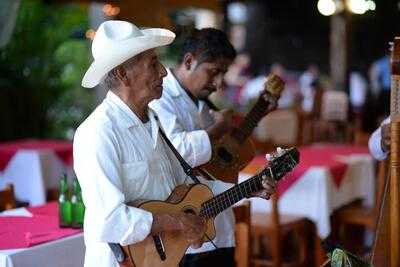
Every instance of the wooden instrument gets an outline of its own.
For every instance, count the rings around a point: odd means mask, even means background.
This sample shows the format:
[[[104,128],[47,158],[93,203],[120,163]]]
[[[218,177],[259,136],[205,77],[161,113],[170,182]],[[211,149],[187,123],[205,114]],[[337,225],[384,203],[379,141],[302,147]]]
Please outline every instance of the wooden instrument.
[[[279,96],[284,87],[284,83],[282,79],[276,75],[271,74],[266,79],[263,92],[258,99],[255,105],[242,121],[239,126],[224,136],[212,145],[212,157],[209,162],[197,168],[201,174],[201,172],[205,172],[210,176],[226,182],[236,183],[238,178],[239,171],[245,167],[253,158],[255,154],[255,149],[254,145],[249,138],[253,130],[261,119],[265,116],[265,112],[268,108],[268,104],[262,95],[268,92],[274,96]]]
[[[286,173],[292,170],[299,161],[299,152],[294,147],[286,150],[284,149],[274,155],[268,166],[258,174],[247,180],[214,197],[210,189],[204,184],[183,185],[176,187],[169,197],[166,201],[149,201],[137,206],[153,213],[179,213],[183,212],[196,214],[205,218],[207,228],[205,236],[205,241],[215,238],[214,217],[221,212],[244,198],[250,197],[252,193],[262,190],[262,176],[266,175],[278,180],[282,178]],[[123,247],[125,254],[129,257],[130,265],[123,266],[148,267],[176,267],[179,263],[190,244],[187,241],[183,236],[180,231],[168,231],[155,236],[149,236],[143,241],[138,243]]]
[[[400,37],[396,37],[392,45],[391,50],[391,112],[390,110],[391,125],[390,164],[389,169],[390,173],[385,183],[385,188],[382,199],[375,236],[375,240],[371,259],[371,263],[376,267],[400,267],[400,164],[400,76]]]

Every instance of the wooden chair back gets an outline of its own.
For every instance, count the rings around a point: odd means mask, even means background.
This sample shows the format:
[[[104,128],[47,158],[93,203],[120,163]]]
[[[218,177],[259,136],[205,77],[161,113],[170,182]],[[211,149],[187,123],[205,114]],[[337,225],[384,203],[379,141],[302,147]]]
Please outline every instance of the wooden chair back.
[[[234,212],[236,221],[235,228],[235,237],[236,241],[235,256],[236,267],[250,267],[251,247],[251,235],[250,231],[251,221],[251,208],[250,201],[245,201],[243,204],[233,207]]]
[[[278,146],[286,147],[288,146],[301,145],[303,141],[303,118],[301,112],[295,108],[288,109],[279,109],[269,114],[263,118],[255,129],[253,135],[253,139],[255,139],[257,145],[260,143],[263,151],[270,151],[275,150],[274,148]],[[262,144],[267,144],[271,147],[263,147]],[[285,125],[285,128],[280,126]]]
[[[16,207],[16,201],[14,193],[14,189],[12,184],[7,184],[5,188],[4,189],[0,191],[0,211],[17,208]]]

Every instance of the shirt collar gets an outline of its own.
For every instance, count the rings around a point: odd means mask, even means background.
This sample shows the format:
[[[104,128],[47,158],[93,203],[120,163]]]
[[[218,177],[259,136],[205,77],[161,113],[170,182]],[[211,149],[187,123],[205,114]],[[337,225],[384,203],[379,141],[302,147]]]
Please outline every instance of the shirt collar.
[[[118,116],[118,120],[117,123],[121,123],[124,126],[128,128],[138,126],[141,122],[137,115],[135,114],[121,98],[111,91],[108,91],[105,100],[105,102],[109,104],[116,111]]]
[[[109,91],[106,96],[105,101],[111,105],[118,113],[118,119],[117,123],[121,123],[124,127],[129,128],[139,126],[141,125],[145,127],[143,123],[132,110],[128,107],[126,103],[121,100],[115,93]],[[152,130],[151,134],[153,142],[153,148],[155,148],[157,144],[158,135],[159,127],[155,114],[151,109],[148,109],[148,115]]]
[[[176,78],[171,69],[168,68],[167,71],[167,76],[165,77],[163,82],[169,86],[166,86],[170,92],[171,95],[175,97],[177,97],[184,93],[184,90],[179,82]]]
[[[185,90],[181,85],[173,73],[171,69],[167,68],[167,76],[165,77],[163,82],[164,86],[164,90],[168,90],[171,96],[176,97],[181,97],[179,96],[185,97],[192,102],[194,106],[196,106],[199,111],[203,110],[205,104],[203,100],[199,99],[198,101],[198,105],[196,105],[192,99],[189,96]]]

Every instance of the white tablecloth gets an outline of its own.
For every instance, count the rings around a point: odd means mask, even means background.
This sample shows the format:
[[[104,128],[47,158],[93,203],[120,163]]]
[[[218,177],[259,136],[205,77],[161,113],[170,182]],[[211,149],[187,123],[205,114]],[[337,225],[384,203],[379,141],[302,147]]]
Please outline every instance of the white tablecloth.
[[[58,188],[59,179],[63,173],[67,173],[70,177],[72,174],[72,168],[65,165],[52,150],[19,150],[13,157],[0,175],[0,188],[2,188],[8,183],[13,183],[16,197],[19,201],[25,201],[30,203],[30,205],[40,205],[46,203],[46,190],[50,188]]]
[[[79,267],[83,266],[84,262],[85,247],[84,244],[83,233],[81,233],[76,235],[57,240],[32,247],[20,249],[0,250],[0,266],[3,267]]]
[[[305,172],[280,198],[278,202],[279,213],[303,216],[313,221],[316,225],[318,233],[321,238],[327,237],[331,231],[330,220],[330,216],[334,210],[359,198],[364,199],[368,204],[372,205],[375,185],[374,176],[374,162],[371,156],[367,155],[355,155],[340,158],[348,163],[348,167],[339,188],[334,182],[328,169],[323,167],[312,167]],[[251,199],[252,208],[252,212],[270,212],[272,202],[257,198]],[[245,173],[241,173],[238,180],[242,181],[249,178],[251,174]]]

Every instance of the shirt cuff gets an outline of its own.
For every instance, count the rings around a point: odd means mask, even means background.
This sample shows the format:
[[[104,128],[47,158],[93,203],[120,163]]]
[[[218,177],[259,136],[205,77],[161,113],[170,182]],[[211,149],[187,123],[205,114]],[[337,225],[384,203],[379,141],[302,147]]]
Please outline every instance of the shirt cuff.
[[[153,217],[152,213],[142,209],[138,208],[128,207],[128,209],[130,209],[131,214],[136,218],[136,222],[131,224],[131,225],[128,230],[126,235],[120,243],[123,247],[124,246],[140,242],[142,241],[150,234],[152,226],[153,221]]]
[[[206,163],[207,162],[211,159],[212,151],[211,143],[208,135],[206,131],[202,130],[196,130],[198,131],[194,131],[190,132],[190,143],[192,144],[193,156],[193,166],[191,167],[196,167]]]

